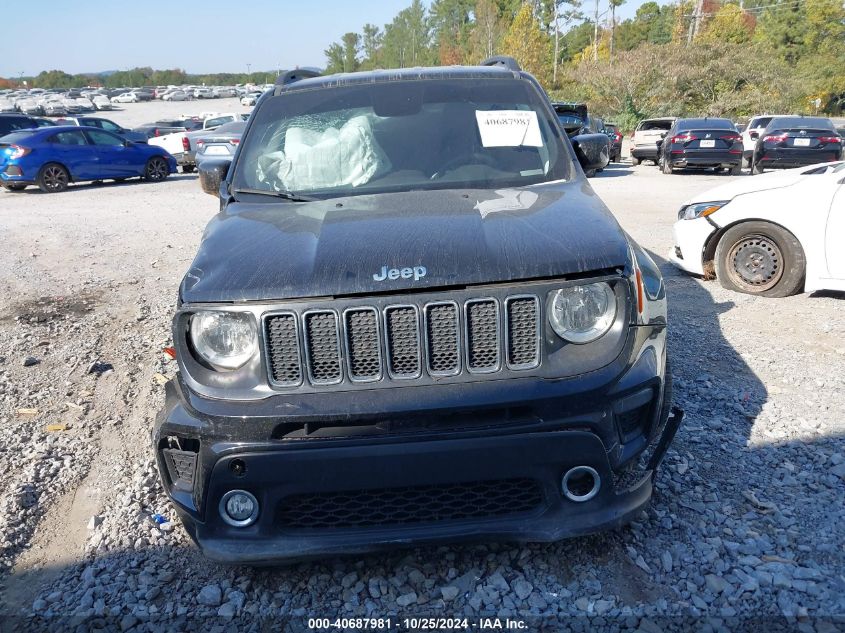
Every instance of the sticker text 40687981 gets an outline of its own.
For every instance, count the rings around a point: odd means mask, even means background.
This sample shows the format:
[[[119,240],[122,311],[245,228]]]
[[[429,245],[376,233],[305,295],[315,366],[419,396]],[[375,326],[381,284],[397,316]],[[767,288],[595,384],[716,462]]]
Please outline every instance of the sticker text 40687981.
[[[475,113],[483,147],[511,147],[524,146],[539,147],[543,145],[540,129],[536,112],[528,110],[498,110],[496,111],[476,111]]]

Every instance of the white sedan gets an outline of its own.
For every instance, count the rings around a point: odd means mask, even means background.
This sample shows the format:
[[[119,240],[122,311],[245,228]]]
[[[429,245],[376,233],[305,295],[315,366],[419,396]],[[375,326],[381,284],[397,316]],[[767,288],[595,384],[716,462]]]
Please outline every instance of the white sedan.
[[[126,92],[111,98],[111,103],[134,103],[139,100],[137,96],[134,92]]]
[[[736,291],[768,297],[784,297],[804,291],[828,290],[845,291],[845,250],[842,246],[845,235],[845,161],[768,173],[735,181],[695,196],[683,205],[673,229],[675,244],[668,257],[673,264],[690,273],[710,277],[714,274],[723,287]]]

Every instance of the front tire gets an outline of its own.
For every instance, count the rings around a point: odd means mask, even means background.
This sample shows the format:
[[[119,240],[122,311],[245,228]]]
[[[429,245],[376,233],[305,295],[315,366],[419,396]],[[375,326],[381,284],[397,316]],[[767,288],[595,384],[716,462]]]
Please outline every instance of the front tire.
[[[144,171],[144,180],[151,182],[160,182],[167,178],[169,174],[169,168],[166,160],[158,155],[148,160]]]
[[[49,193],[57,193],[67,189],[70,179],[68,171],[62,165],[55,163],[49,163],[40,170],[37,180],[37,183],[42,192]]]
[[[801,292],[804,285],[806,261],[802,246],[792,233],[777,225],[761,221],[751,221],[739,224],[729,229],[722,237],[717,246],[714,259],[717,279],[724,288],[738,292],[772,298],[790,296]]]

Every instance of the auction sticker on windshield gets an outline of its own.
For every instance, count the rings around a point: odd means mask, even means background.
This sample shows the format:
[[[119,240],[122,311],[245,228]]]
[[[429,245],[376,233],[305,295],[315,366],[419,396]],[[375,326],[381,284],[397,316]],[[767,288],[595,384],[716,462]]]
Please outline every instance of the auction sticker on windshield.
[[[511,147],[524,146],[539,147],[543,145],[540,129],[536,112],[528,110],[498,110],[496,111],[476,111],[475,113],[483,147]]]

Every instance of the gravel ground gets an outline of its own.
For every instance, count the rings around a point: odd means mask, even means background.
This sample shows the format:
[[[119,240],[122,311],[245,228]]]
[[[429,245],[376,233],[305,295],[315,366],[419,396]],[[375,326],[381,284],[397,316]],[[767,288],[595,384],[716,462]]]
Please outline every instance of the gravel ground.
[[[845,608],[845,439],[845,313],[842,295],[815,294],[770,301],[729,293],[717,284],[683,276],[662,261],[672,242],[670,228],[682,199],[727,180],[727,175],[662,175],[653,166],[618,165],[591,181],[628,231],[660,260],[670,294],[670,343],[673,355],[677,403],[687,415],[658,479],[653,504],[630,526],[610,533],[548,545],[473,545],[414,549],[356,559],[346,558],[268,570],[219,566],[205,561],[183,531],[159,486],[148,439],[155,414],[163,402],[163,383],[177,368],[165,353],[177,286],[217,202],[200,192],[195,176],[177,175],[162,183],[85,184],[58,195],[0,193],[0,266],[8,272],[0,278],[0,468],[8,474],[0,498],[0,563],[4,617],[17,628],[133,630],[259,630],[258,615],[292,631],[307,630],[307,617],[409,617],[427,615],[466,617],[474,625],[483,617],[517,618],[529,627],[655,631],[668,630],[841,630]],[[160,117],[162,104],[131,104],[110,117],[124,124]],[[178,112],[210,109],[206,103],[175,104]]]

